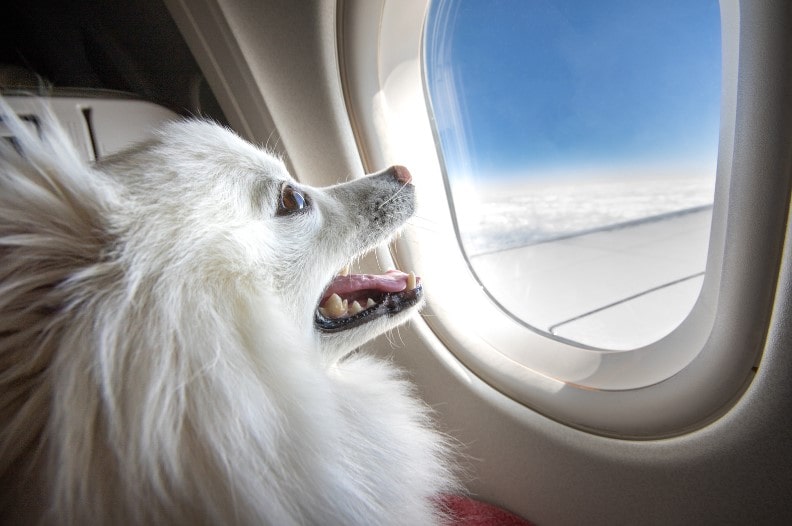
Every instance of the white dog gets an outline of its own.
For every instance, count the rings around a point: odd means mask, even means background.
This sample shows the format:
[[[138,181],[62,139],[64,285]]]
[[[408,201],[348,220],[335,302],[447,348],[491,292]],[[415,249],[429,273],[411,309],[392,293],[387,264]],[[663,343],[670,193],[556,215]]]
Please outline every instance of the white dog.
[[[414,212],[414,190],[407,170],[396,166],[377,175],[320,190],[295,183],[279,160],[217,125],[194,120],[164,126],[150,141],[91,167],[80,161],[64,133],[47,119],[39,136],[28,131],[2,103],[0,114],[17,139],[0,151],[0,523],[88,524],[417,525],[442,521],[436,496],[454,489],[446,440],[432,428],[427,408],[413,396],[411,385],[388,363],[351,350],[407,319],[422,303],[421,280],[396,270],[381,276],[336,275],[337,270],[376,245],[387,241]]]

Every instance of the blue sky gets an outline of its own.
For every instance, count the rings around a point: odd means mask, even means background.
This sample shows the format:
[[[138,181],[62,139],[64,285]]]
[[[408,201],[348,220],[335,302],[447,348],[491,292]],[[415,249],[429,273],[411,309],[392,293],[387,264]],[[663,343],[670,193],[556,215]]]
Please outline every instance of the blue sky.
[[[717,0],[668,0],[649,2],[638,0],[434,0],[427,28],[427,82],[449,174],[453,179],[456,168],[468,165],[475,178],[518,173],[524,175],[560,166],[690,162],[715,164],[720,98],[720,20]]]

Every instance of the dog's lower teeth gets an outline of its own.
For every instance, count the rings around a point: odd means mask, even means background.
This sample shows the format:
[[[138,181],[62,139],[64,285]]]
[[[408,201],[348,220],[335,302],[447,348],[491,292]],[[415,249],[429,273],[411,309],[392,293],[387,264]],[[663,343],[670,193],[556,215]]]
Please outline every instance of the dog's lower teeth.
[[[371,298],[367,298],[365,305],[361,305],[361,303],[355,300],[350,305],[348,300],[342,299],[339,295],[335,293],[326,299],[323,305],[318,308],[319,313],[325,318],[334,319],[338,319],[347,316],[353,316],[361,312],[366,309],[376,306],[378,304]]]

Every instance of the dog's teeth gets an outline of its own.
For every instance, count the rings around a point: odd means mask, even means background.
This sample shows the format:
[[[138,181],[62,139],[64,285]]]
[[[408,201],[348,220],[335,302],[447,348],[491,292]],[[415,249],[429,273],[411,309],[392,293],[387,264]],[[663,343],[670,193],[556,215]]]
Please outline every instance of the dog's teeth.
[[[354,315],[362,311],[364,309],[363,308],[358,301],[353,301],[353,303],[349,306],[348,311],[349,315]]]
[[[348,276],[350,272],[350,267],[348,264],[344,266],[338,273],[339,276]]]
[[[342,300],[340,296],[334,293],[326,301],[324,305],[324,311],[323,316],[331,318],[338,318],[346,314],[347,310],[346,300]]]
[[[408,275],[407,279],[407,283],[406,290],[412,290],[416,288],[416,278],[415,273],[411,271]]]
[[[366,308],[368,308],[372,307],[376,305],[376,303],[373,299],[369,298],[367,298]]]

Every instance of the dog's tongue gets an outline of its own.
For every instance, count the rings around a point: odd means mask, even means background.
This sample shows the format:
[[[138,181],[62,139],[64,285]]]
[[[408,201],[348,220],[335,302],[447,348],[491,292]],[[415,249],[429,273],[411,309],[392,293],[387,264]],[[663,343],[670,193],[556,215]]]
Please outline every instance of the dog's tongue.
[[[407,285],[408,274],[397,270],[390,270],[382,275],[356,274],[350,274],[346,276],[336,276],[323,295],[323,301],[334,293],[340,296],[362,290],[375,290],[383,292],[399,292],[405,289]]]

